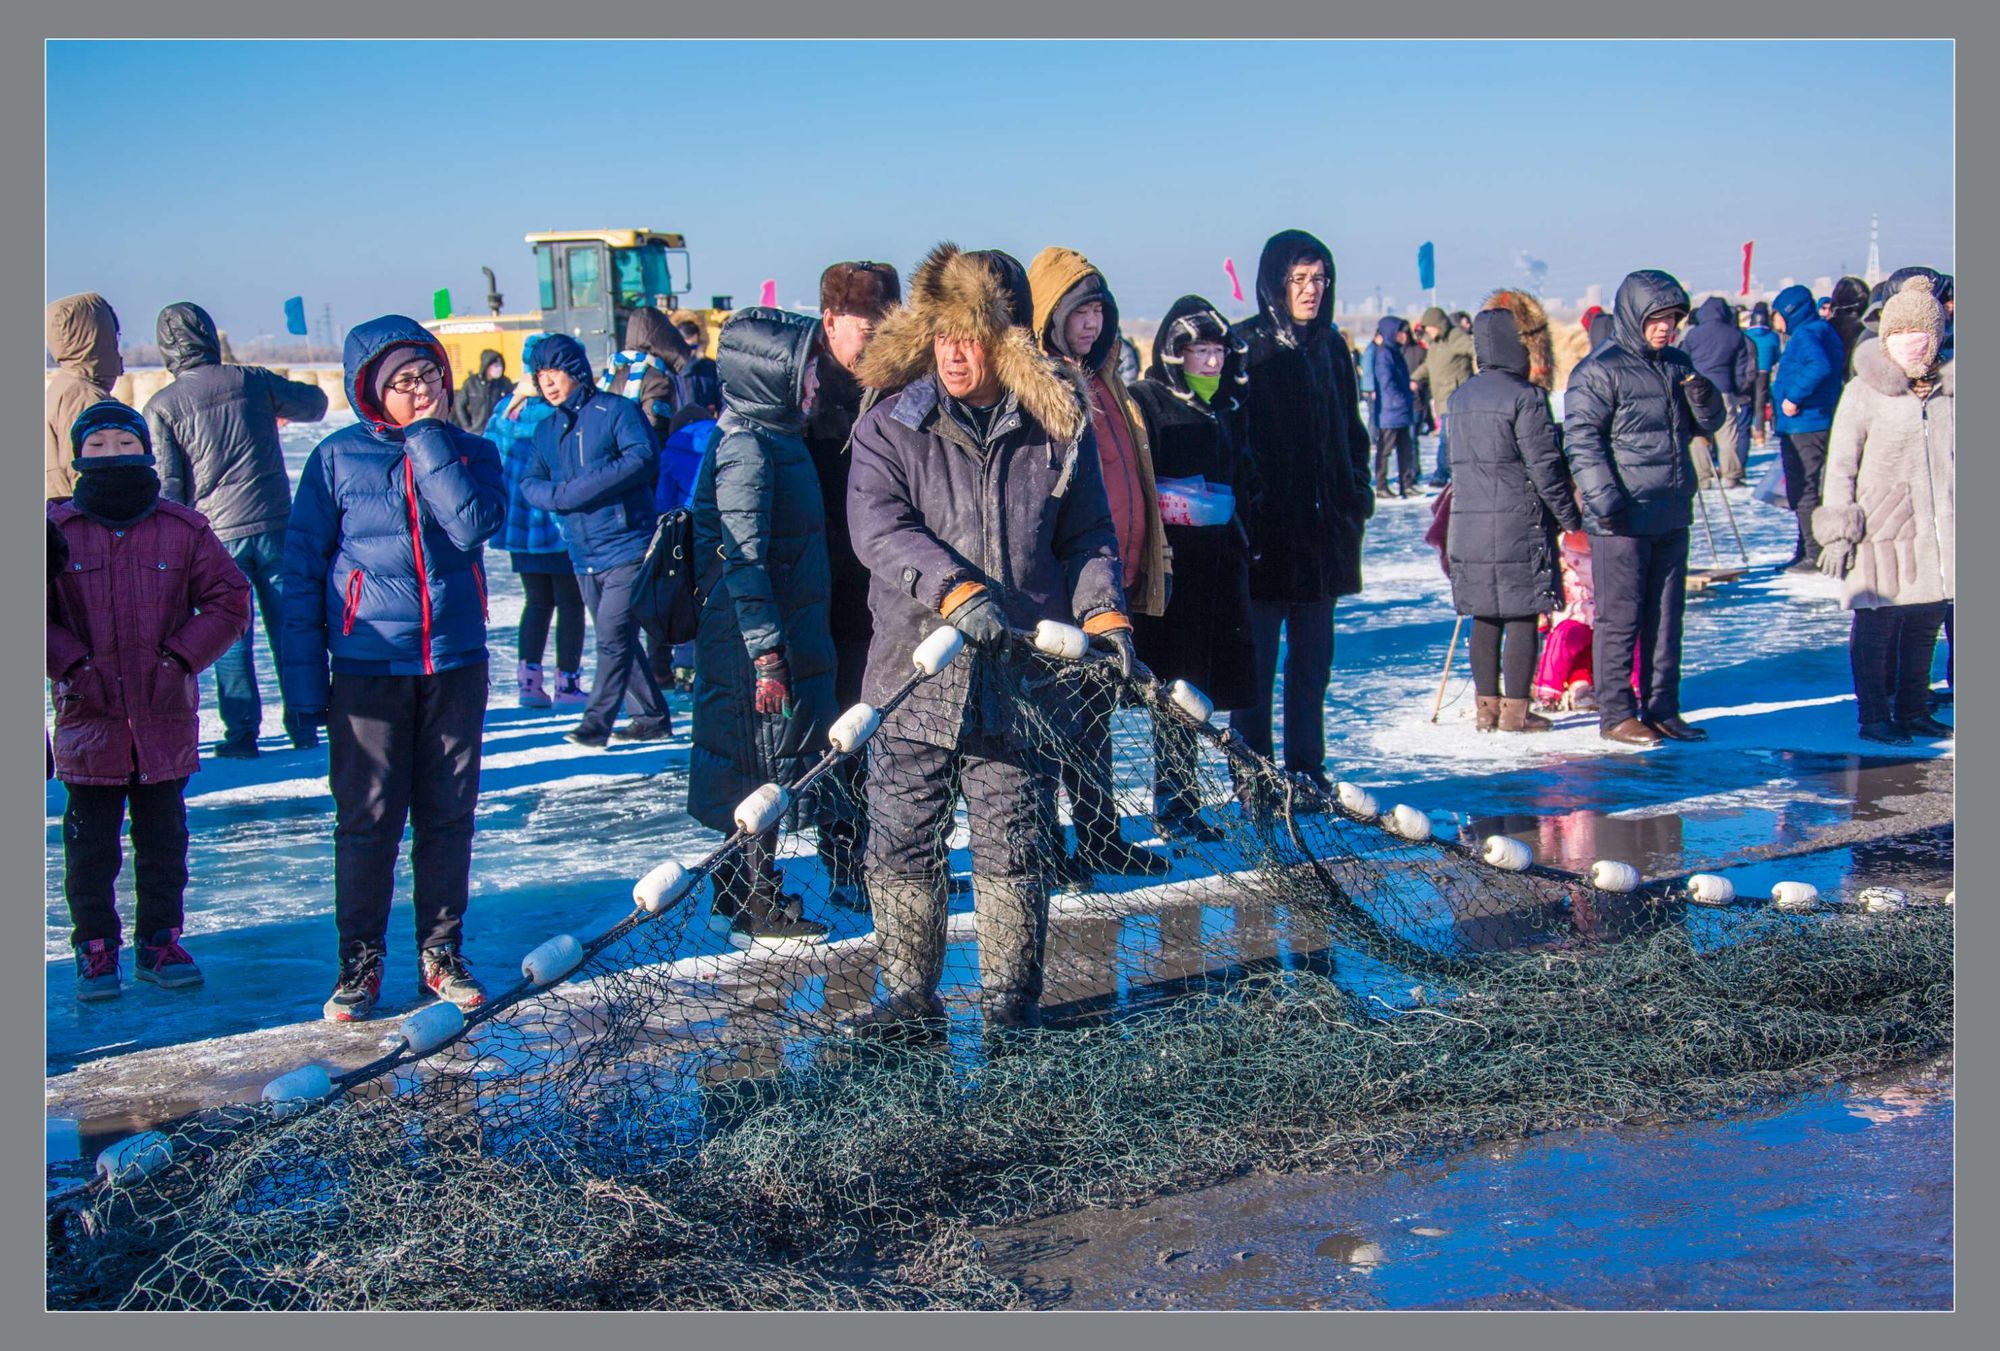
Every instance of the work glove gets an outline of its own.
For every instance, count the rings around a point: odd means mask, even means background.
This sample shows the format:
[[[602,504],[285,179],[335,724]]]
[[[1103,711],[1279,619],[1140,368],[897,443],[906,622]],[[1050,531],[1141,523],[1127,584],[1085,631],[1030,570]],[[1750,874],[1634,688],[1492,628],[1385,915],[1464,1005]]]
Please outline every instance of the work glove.
[[[1121,679],[1130,680],[1133,676],[1137,666],[1136,650],[1130,629],[1118,629],[1095,635],[1097,641],[1108,647],[1117,658]]]
[[[990,591],[981,591],[956,607],[949,616],[948,622],[963,633],[975,647],[988,652],[996,651],[1007,642],[1008,630],[1001,612]]]
[[[1844,578],[1851,566],[1855,555],[1855,545],[1846,541],[1833,541],[1823,544],[1817,566],[1821,573],[1831,578],[1840,579]]]
[[[758,713],[769,715],[783,714],[789,716],[791,701],[789,666],[782,652],[776,650],[759,655],[754,662],[755,681],[754,706]]]

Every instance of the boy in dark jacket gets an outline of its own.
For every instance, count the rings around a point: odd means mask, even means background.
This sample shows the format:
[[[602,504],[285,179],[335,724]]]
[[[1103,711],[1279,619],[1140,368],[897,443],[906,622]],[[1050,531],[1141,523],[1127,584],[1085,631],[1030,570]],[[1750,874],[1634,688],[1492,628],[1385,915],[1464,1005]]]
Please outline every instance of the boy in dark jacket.
[[[359,421],[321,440],[304,466],[286,537],[282,669],[288,705],[328,723],[330,784],[336,807],[334,883],[341,972],[323,1014],[337,1023],[365,1019],[379,998],[396,861],[407,821],[412,827],[413,902],[422,986],[466,1009],[484,1002],[484,989],[465,967],[460,949],[469,882],[488,666],[483,543],[503,527],[508,491],[495,446],[448,423],[451,369],[444,350],[416,320],[391,315],[366,322],[349,332],[343,351],[347,394]]]
[[[1564,453],[1581,496],[1592,549],[1597,617],[1593,651],[1601,737],[1621,743],[1651,748],[1663,739],[1702,740],[1708,734],[1681,718],[1679,698],[1680,647],[1688,545],[1696,483],[1689,447],[1693,437],[1713,434],[1725,416],[1720,396],[1671,340],[1689,305],[1679,282],[1664,271],[1644,270],[1627,275],[1614,298],[1615,340],[1596,350],[1572,371],[1565,395]],[[1635,703],[1629,676],[1635,645],[1640,653],[1641,700]]]
[[[198,674],[249,630],[249,585],[200,513],[161,498],[146,421],[126,405],[104,400],[86,408],[71,427],[73,498],[48,504],[47,518],[66,554],[62,572],[47,589],[46,673],[54,683],[53,773],[69,790],[64,815],[64,885],[73,925],[77,998],[88,1001],[118,997],[120,928],[113,885],[123,862],[120,838],[129,805],[137,884],[137,978],[174,990],[199,986],[203,975],[179,942],[188,872],[185,785],[198,766]]]
[[[656,523],[654,500],[659,464],[651,430],[635,402],[593,388],[591,367],[581,345],[566,334],[553,334],[536,348],[534,377],[543,396],[557,411],[535,429],[534,452],[523,466],[518,492],[530,505],[556,514],[596,633],[595,683],[580,721],[565,737],[574,744],[602,749],[610,741],[652,741],[669,736],[671,718],[641,643],[641,622],[633,608],[643,559]],[[631,721],[614,732],[613,724],[628,699],[633,708]]]
[[[1817,313],[1816,302],[1808,288],[1796,284],[1779,293],[1774,302],[1777,325],[1787,338],[1771,384],[1775,428],[1780,436],[1788,503],[1796,514],[1798,542],[1790,567],[1802,572],[1817,571],[1820,548],[1811,528],[1812,512],[1819,504],[1833,417],[1845,379],[1848,358],[1838,331]]]
[[[285,379],[264,368],[222,362],[220,335],[209,315],[198,305],[182,301],[163,308],[156,322],[156,339],[173,379],[144,408],[159,463],[163,497],[200,510],[254,589],[254,608],[261,611],[273,661],[278,662],[282,611],[281,576],[284,534],[291,507],[291,486],[279,432],[281,422],[316,422],[327,414],[328,397],[317,385]],[[213,753],[220,758],[248,759],[257,757],[262,708],[249,633],[216,664],[217,703],[225,734]],[[288,708],[283,723],[295,749],[318,745],[317,727]]]

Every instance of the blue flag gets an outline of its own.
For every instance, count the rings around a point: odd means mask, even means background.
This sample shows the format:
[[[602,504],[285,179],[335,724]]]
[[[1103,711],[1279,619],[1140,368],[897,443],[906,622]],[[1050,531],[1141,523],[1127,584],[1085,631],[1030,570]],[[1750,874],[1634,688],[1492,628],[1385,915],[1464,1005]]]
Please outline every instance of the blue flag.
[[[1420,288],[1427,290],[1435,287],[1435,254],[1433,242],[1427,241],[1420,245],[1417,254],[1417,262]]]
[[[284,301],[284,309],[287,332],[294,335],[305,336],[309,331],[301,296],[295,296]]]

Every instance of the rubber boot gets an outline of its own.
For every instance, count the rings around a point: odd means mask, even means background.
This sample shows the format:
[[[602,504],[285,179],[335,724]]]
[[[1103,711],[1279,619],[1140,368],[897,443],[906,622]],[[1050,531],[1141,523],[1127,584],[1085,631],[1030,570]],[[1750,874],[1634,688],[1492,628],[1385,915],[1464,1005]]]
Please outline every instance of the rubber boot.
[[[553,706],[553,698],[545,687],[542,666],[519,661],[517,665],[517,706],[525,708],[547,708]]]
[[[1042,996],[1048,907],[1046,889],[1032,876],[992,877],[975,872],[973,878],[975,921],[981,977],[981,1004],[987,1031],[1029,1029],[1040,1025],[1039,1003]]]
[[[1499,724],[1501,699],[1497,696],[1475,696],[1476,718],[1475,729],[1480,732],[1492,732]]]
[[[1553,729],[1553,722],[1531,711],[1529,700],[1522,698],[1502,698],[1498,700],[1499,706],[1499,730],[1506,732],[1547,732]]]
[[[945,1012],[936,992],[942,976],[946,934],[946,900],[940,879],[895,877],[877,874],[870,877],[868,887],[877,943],[877,964],[884,995],[866,1011],[844,1022],[844,1030],[855,1036],[927,1040],[943,1035]]]

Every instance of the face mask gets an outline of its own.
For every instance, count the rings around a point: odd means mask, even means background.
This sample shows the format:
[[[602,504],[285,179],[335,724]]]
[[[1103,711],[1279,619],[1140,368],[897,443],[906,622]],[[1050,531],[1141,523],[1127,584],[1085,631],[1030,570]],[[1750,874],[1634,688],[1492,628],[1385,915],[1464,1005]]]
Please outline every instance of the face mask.
[[[1886,335],[1883,339],[1883,344],[1892,360],[1907,373],[1913,376],[1922,374],[1929,369],[1931,362],[1931,340],[1929,334],[1919,331],[1907,331]]]

